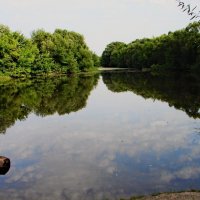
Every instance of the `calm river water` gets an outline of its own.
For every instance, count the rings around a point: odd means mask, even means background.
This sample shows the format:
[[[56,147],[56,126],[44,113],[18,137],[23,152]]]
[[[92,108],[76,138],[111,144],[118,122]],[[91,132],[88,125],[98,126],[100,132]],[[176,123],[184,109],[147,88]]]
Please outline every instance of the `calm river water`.
[[[24,199],[33,200],[90,200],[117,199],[130,197],[136,195],[143,195],[161,192],[177,191],[193,189],[200,189],[200,79],[198,75],[170,74],[159,76],[141,73],[121,72],[107,72],[97,75],[39,79],[19,80],[8,82],[0,83],[0,156],[7,156],[11,162],[11,167],[7,174],[0,176],[0,200],[20,200]]]

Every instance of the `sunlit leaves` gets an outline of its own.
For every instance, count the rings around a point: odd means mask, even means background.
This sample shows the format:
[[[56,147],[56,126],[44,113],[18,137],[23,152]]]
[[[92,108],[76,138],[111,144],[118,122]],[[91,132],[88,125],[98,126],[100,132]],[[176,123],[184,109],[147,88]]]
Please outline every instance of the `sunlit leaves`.
[[[83,36],[77,33],[65,30],[60,29],[56,29],[53,34],[46,32],[41,29],[33,32],[31,39],[27,39],[21,34],[17,32],[13,32],[7,27],[3,25],[0,25],[0,73],[5,74],[16,77],[21,76],[27,76],[48,73],[75,73],[81,71],[89,71],[94,69],[98,65],[99,67],[98,57],[91,52],[87,46],[84,40]]]

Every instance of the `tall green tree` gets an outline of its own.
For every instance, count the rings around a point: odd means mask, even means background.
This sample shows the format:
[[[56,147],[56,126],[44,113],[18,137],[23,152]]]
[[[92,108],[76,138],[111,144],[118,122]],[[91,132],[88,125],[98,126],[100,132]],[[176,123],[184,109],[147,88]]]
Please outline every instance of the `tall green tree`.
[[[80,71],[84,71],[84,72],[92,70],[99,65],[99,58],[94,53],[90,51],[86,44],[82,35],[68,30],[56,29],[52,34],[45,31],[41,29],[37,30],[32,33],[31,39],[25,38],[22,34],[17,32],[13,32],[6,26],[0,24],[0,74],[6,74],[12,76],[26,76],[49,73],[53,72],[60,73],[75,73]]]
[[[138,39],[127,45],[123,43],[119,42],[114,42],[108,45],[104,51],[102,55],[101,62],[102,66],[107,67],[122,67],[140,69],[147,68],[155,70],[163,70],[167,69],[172,70],[194,70],[192,69],[200,70],[200,22],[196,22],[189,24],[186,28],[174,32],[170,32],[159,37],[148,39],[150,38]]]

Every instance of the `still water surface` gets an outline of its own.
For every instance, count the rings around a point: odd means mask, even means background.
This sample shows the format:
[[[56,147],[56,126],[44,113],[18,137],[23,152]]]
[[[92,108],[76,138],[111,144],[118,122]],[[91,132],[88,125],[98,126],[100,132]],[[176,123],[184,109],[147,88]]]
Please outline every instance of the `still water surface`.
[[[135,195],[143,195],[158,192],[178,191],[192,189],[200,189],[200,81],[198,76],[178,75],[153,76],[148,74],[137,74],[129,72],[107,72],[100,75],[82,76],[14,81],[0,84],[0,155],[10,158],[11,162],[11,168],[5,176],[0,176],[0,200],[9,199],[15,200],[22,199],[37,200],[98,199],[118,199]]]

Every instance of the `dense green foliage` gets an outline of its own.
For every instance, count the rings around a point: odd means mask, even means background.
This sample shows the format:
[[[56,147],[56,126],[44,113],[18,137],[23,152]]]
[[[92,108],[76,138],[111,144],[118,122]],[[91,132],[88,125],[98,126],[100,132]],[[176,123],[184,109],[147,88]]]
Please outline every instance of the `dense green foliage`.
[[[189,116],[195,118],[200,118],[200,78],[198,74],[180,73],[166,73],[162,75],[153,75],[149,73],[133,73],[129,72],[123,73],[118,72],[114,73],[107,73],[103,74],[103,82],[107,85],[108,89],[114,92],[118,92],[131,91],[138,95],[142,96],[146,99],[150,98],[156,100],[160,100],[166,102],[168,102],[169,106],[173,106],[177,109],[184,111]]]
[[[57,112],[60,115],[67,114],[71,112],[75,112],[81,109],[86,106],[86,102],[91,91],[96,85],[98,80],[98,74],[91,76],[78,76],[54,78],[37,79],[20,80],[13,80],[6,82],[0,84],[0,92],[1,96],[0,101],[0,132],[5,132],[7,128],[14,124],[16,120],[23,120],[32,112],[40,116],[44,116],[51,115]]]
[[[27,39],[21,34],[17,32],[13,32],[7,27],[3,25],[0,25],[0,74],[7,74],[13,76],[19,76],[23,75],[26,76],[31,74],[52,73],[52,72],[59,73],[72,73],[82,71],[86,72],[92,70],[99,65],[99,58],[93,53],[89,50],[84,40],[83,36],[79,34],[74,32],[70,32],[66,30],[56,29],[53,34],[46,32],[42,30],[33,31],[31,39]]]
[[[157,70],[167,69],[176,70],[181,70],[196,69],[200,70],[200,23],[195,22],[190,24],[184,29],[174,32],[170,32],[166,35],[162,35],[158,37],[150,39],[145,38],[136,40],[127,45],[123,43],[119,42],[114,42],[108,45],[102,55],[101,64],[104,67],[112,67],[131,68],[140,69],[147,68]]]

